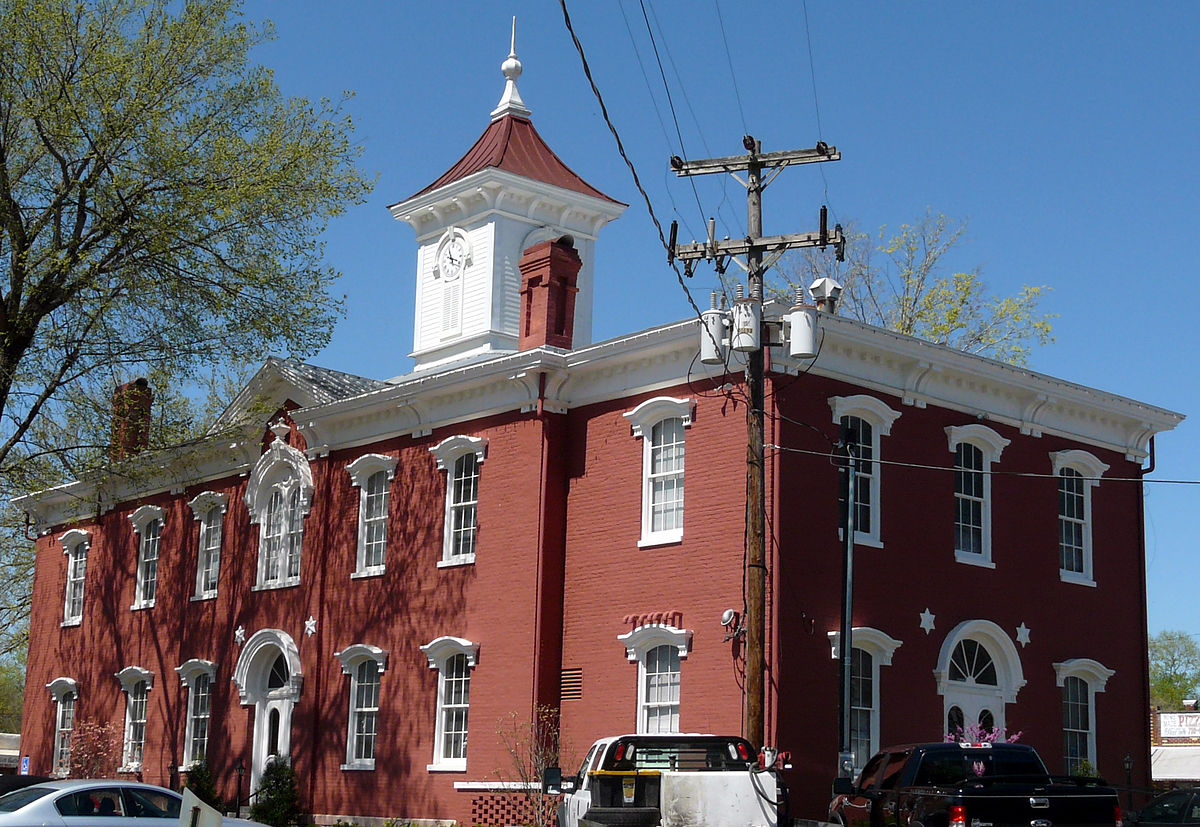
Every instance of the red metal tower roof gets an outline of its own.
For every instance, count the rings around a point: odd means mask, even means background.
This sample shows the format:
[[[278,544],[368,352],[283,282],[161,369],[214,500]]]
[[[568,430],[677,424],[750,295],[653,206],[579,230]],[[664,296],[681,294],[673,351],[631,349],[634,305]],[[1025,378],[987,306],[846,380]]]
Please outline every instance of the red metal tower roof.
[[[490,167],[499,169],[586,195],[616,203],[620,203],[586,183],[555,154],[540,136],[528,118],[506,114],[492,122],[466,154],[434,182],[412,196],[417,197]]]

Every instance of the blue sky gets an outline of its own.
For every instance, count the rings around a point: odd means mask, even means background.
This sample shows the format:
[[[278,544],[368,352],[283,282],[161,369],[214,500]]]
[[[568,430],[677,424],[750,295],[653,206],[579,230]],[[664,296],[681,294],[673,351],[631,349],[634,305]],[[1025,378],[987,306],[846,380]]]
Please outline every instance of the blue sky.
[[[740,153],[743,133],[756,135],[766,151],[812,147],[818,138],[840,148],[842,162],[787,169],[765,193],[763,230],[769,234],[814,230],[819,204],[827,202],[834,218],[874,230],[916,220],[929,208],[969,222],[969,236],[948,263],[959,270],[980,265],[993,292],[1007,294],[1027,284],[1053,287],[1042,308],[1055,314],[1055,344],[1035,350],[1030,368],[1192,416],[1157,442],[1157,479],[1200,479],[1200,376],[1196,365],[1200,204],[1200,2],[808,3],[789,2],[645,0],[684,140],[681,151],[639,0],[570,1],[568,7],[602,95],[661,220],[680,219],[682,241],[702,234],[703,216],[717,214],[722,234],[744,233],[744,190],[730,179],[700,178],[698,195],[666,169],[669,154],[698,158]],[[586,181],[631,207],[601,234],[597,247],[595,338],[600,340],[690,315],[644,207],[617,152],[554,0],[426,3],[253,0],[244,6],[248,18],[274,20],[278,38],[255,51],[287,94],[317,97],[356,91],[348,107],[365,152],[362,167],[379,178],[370,201],[336,221],[327,231],[327,259],[342,272],[348,311],[328,347],[310,357],[317,364],[381,379],[409,370],[416,245],[411,227],[392,219],[385,207],[420,190],[456,161],[481,133],[504,88],[499,66],[508,52],[511,16],[517,16],[517,52],[525,67],[519,88],[542,137]],[[1200,635],[1200,609],[1194,597],[1200,566],[1195,540],[1200,487],[1149,482],[1146,491],[1150,633],[1176,628]],[[702,267],[690,286],[702,303],[715,281]]]

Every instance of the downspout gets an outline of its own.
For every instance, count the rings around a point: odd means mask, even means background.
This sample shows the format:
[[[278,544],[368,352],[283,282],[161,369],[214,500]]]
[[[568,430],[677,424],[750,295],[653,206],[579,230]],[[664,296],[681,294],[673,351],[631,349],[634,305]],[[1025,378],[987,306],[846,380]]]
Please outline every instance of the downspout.
[[[1138,598],[1140,602],[1141,624],[1141,638],[1140,643],[1141,662],[1142,694],[1145,704],[1143,714],[1149,718],[1150,712],[1149,662],[1148,647],[1148,599],[1146,578],[1145,505],[1144,478],[1156,469],[1155,436],[1149,438],[1149,467],[1139,468],[1139,475],[1143,481],[1139,484],[1138,511],[1138,531],[1140,578]],[[1150,726],[1143,726],[1138,729],[1142,740],[1142,787],[1150,786],[1151,739]]]

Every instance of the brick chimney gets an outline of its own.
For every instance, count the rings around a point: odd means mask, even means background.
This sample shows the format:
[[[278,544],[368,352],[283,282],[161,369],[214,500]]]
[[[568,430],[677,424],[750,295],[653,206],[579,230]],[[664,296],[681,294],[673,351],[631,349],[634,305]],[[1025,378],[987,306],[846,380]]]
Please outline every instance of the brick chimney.
[[[149,432],[153,394],[145,377],[117,386],[113,394],[112,415],[112,441],[109,454],[113,460],[120,460],[137,454],[146,449],[149,443]]]
[[[577,278],[582,262],[569,237],[565,236],[555,241],[546,241],[526,249],[518,266],[522,275],[520,332],[518,350],[524,350],[546,345],[570,350],[572,345]]]

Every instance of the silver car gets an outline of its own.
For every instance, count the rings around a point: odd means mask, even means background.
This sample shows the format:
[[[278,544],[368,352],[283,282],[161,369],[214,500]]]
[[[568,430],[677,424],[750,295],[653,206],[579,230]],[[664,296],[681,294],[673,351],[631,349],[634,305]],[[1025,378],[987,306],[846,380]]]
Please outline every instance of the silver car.
[[[109,779],[69,780],[46,781],[0,796],[0,827],[179,827],[182,798],[178,793],[158,786],[130,781]],[[251,827],[255,822],[225,817],[221,827]]]

